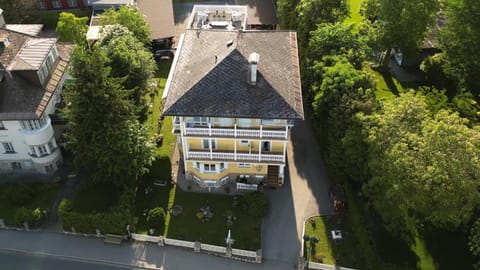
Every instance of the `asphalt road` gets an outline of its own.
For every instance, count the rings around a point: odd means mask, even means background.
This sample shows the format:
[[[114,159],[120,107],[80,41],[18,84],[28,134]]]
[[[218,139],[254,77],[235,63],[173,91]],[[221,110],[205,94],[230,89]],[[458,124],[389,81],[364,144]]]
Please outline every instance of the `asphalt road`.
[[[87,269],[92,270],[111,270],[140,269],[131,267],[110,265],[103,263],[73,260],[69,259],[49,256],[35,255],[19,252],[0,251],[0,270],[62,270],[66,269],[73,270],[83,270]]]

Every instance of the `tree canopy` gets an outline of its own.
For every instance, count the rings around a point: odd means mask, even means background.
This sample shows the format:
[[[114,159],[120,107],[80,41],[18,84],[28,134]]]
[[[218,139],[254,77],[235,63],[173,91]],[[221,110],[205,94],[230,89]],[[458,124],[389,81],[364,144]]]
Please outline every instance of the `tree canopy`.
[[[480,59],[477,55],[480,48],[480,19],[479,21],[480,6],[477,0],[449,0],[446,5],[445,10],[446,18],[445,27],[441,30],[440,35],[441,47],[445,55],[444,69],[447,74],[456,79],[460,86],[470,91],[475,95],[480,95],[480,83],[478,79],[478,74],[480,74]]]
[[[100,22],[104,25],[108,25],[119,24],[124,26],[129,29],[138,40],[144,44],[150,44],[151,40],[150,37],[150,27],[146,21],[145,22],[144,16],[136,7],[130,6],[121,6],[117,9],[111,8],[105,11],[100,17]]]
[[[59,19],[57,24],[56,31],[59,36],[59,41],[68,42],[72,42],[77,43],[86,41],[86,34],[88,29],[88,25],[89,17],[76,17],[73,13],[63,12],[59,14]]]
[[[410,92],[385,102],[383,110],[364,118],[366,122],[365,131],[368,137],[369,151],[369,166],[372,177],[364,187],[365,192],[378,212],[390,227],[398,231],[415,229],[416,221],[426,221],[441,227],[455,227],[469,219],[479,199],[478,191],[480,171],[480,134],[478,130],[469,128],[466,120],[447,110],[441,110],[434,114],[429,111],[423,95]]]

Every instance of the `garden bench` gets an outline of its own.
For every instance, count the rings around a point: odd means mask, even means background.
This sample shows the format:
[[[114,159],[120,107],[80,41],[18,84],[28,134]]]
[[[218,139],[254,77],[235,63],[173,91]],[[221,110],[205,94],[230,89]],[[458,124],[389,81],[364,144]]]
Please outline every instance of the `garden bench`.
[[[106,236],[104,242],[104,243],[113,244],[118,244],[118,245],[122,243],[123,239],[124,239],[123,236],[119,235],[110,234],[106,234]]]

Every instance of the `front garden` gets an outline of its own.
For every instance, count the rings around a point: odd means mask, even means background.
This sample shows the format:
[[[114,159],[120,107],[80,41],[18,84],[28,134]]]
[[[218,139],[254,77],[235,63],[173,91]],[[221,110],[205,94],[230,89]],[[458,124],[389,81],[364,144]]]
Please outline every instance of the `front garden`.
[[[51,182],[22,182],[10,183],[5,183],[0,185],[0,219],[4,220],[5,225],[23,227],[23,222],[28,222],[31,227],[39,227],[45,220],[44,210],[48,215],[54,202],[58,191],[58,184]]]

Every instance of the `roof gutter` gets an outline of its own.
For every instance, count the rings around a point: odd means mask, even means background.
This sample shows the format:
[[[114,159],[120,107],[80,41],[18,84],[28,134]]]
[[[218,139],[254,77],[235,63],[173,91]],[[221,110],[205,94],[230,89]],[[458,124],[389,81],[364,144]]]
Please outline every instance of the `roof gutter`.
[[[164,91],[162,97],[162,99],[165,99],[167,97],[171,83],[171,82],[173,78],[177,63],[181,53],[185,34],[182,34],[180,37],[179,44],[177,47],[176,51],[171,68],[170,68],[167,80],[165,86]]]

